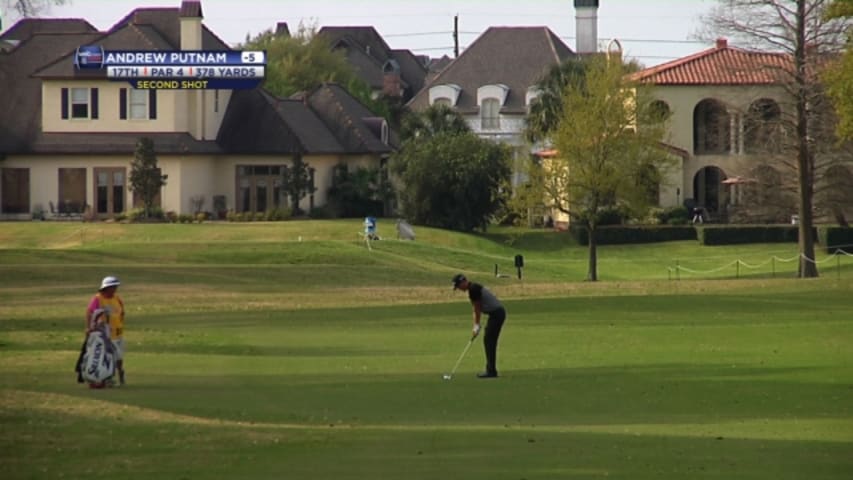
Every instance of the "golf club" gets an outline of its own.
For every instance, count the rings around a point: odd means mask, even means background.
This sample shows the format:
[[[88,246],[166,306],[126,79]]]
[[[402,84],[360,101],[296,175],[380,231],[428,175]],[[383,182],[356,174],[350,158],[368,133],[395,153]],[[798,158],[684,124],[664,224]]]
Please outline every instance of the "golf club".
[[[450,373],[443,376],[444,380],[450,380],[466,354],[470,348],[473,342],[476,337],[473,335],[466,345]]]

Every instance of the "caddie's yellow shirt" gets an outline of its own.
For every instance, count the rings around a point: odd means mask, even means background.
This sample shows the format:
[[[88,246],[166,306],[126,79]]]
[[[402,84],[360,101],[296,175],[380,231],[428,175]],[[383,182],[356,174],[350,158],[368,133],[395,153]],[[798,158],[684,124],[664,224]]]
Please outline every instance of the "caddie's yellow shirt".
[[[125,313],[123,303],[118,295],[114,294],[112,298],[107,298],[99,291],[91,301],[87,310],[87,318],[90,318],[95,309],[100,308],[106,310],[108,323],[110,328],[110,335],[112,340],[120,339],[123,335]],[[91,324],[87,327],[91,328]]]

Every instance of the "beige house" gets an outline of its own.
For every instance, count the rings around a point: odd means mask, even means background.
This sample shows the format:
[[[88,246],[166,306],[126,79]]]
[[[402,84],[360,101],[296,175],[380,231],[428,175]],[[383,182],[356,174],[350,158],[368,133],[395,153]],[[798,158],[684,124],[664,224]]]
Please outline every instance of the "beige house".
[[[788,125],[795,112],[789,95],[780,79],[780,73],[790,68],[791,58],[784,54],[750,51],[729,46],[725,39],[720,39],[713,48],[638,72],[632,79],[651,85],[660,109],[671,114],[667,148],[682,159],[680,168],[661,190],[661,206],[699,206],[711,220],[722,222],[789,222],[796,211],[796,172],[791,166],[797,163],[790,149],[792,130]],[[824,154],[817,161],[826,169],[817,173],[817,191],[815,199],[818,220],[833,220],[839,210],[849,217],[853,211],[853,199],[844,197],[845,188],[853,193],[853,163]]]
[[[26,219],[39,209],[78,213],[87,208],[99,218],[109,218],[138,204],[127,181],[135,144],[143,136],[153,139],[160,170],[169,177],[158,198],[163,211],[192,214],[201,205],[201,210],[230,209],[242,212],[263,212],[286,204],[287,198],[281,188],[281,170],[290,166],[295,155],[301,155],[310,169],[316,192],[299,203],[302,210],[325,205],[335,165],[380,167],[392,150],[388,125],[337,85],[324,85],[297,98],[281,99],[261,90],[135,90],[129,84],[106,80],[102,71],[80,72],[73,67],[73,54],[78,45],[97,44],[108,50],[228,50],[228,46],[204,25],[200,1],[184,1],[179,8],[142,8],[134,10],[107,31],[100,32],[83,20],[22,20],[0,37],[11,49],[0,53],[0,84],[9,87],[0,89],[0,186],[0,219]]]

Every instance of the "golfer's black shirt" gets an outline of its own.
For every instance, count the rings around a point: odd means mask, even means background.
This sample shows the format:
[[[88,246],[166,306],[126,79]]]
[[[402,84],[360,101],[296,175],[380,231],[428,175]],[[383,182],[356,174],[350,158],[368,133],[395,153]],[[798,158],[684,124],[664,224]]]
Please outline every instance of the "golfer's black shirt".
[[[471,283],[468,290],[469,298],[471,302],[480,301],[481,305],[482,311],[486,313],[490,313],[502,308],[503,306],[493,293],[479,283]]]

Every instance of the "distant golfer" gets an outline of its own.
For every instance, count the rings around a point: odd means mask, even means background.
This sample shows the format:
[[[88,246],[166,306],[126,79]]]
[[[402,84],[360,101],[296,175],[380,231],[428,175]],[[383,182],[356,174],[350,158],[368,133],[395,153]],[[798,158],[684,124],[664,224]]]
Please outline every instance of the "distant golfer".
[[[473,321],[472,336],[476,337],[479,333],[481,328],[480,321],[482,312],[489,316],[485,329],[484,344],[486,359],[486,370],[478,374],[478,378],[493,378],[498,377],[497,364],[497,346],[500,333],[506,317],[506,312],[502,304],[493,293],[480,284],[469,282],[461,272],[453,277],[452,282],[455,290],[467,291],[473,308]]]
[[[113,276],[108,276],[103,278],[98,292],[91,300],[86,312],[87,328],[91,329],[95,326],[90,324],[94,318],[93,313],[98,309],[104,310],[109,328],[111,341],[115,351],[116,365],[119,375],[120,385],[125,385],[125,371],[123,367],[124,351],[125,347],[123,339],[125,316],[123,303],[117,292],[120,282],[118,278]]]

